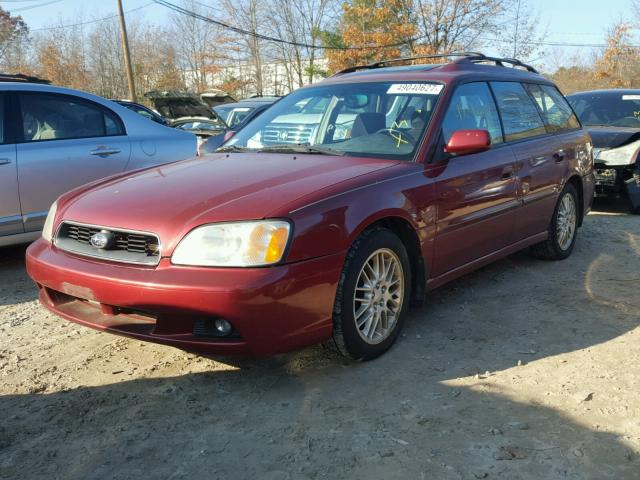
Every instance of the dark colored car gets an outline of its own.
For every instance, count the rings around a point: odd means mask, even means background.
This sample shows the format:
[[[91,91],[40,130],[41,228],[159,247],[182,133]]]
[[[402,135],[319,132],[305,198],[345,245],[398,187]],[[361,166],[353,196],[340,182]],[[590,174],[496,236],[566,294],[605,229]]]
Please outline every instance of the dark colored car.
[[[198,150],[206,139],[215,136],[223,136],[227,130],[227,125],[199,96],[190,92],[169,90],[146,92],[145,97],[149,99],[160,114],[168,120],[169,126],[190,132],[198,137]]]
[[[200,154],[212,153],[236,133],[247,125],[247,124],[267,110],[275,101],[279,100],[279,97],[271,97],[275,100],[265,101],[246,101],[215,107],[214,109],[218,114],[228,125],[228,129],[223,136],[216,136],[208,138],[200,145]]]
[[[529,247],[537,257],[559,260],[571,255],[579,228],[592,203],[594,185],[590,138],[557,88],[532,68],[514,60],[464,54],[447,64],[386,67],[391,61],[348,69],[317,84],[294,91],[241,130],[217,154],[112,178],[62,195],[52,210],[42,237],[27,250],[27,271],[39,287],[41,304],[62,317],[93,328],[190,350],[219,354],[273,354],[332,339],[340,351],[356,359],[369,359],[384,353],[397,339],[410,304],[422,301],[427,291],[509,254]],[[297,122],[300,129],[310,129],[308,142],[296,144],[287,141]],[[264,132],[287,132],[280,142]],[[313,111],[301,114],[300,108],[314,104]]]
[[[589,132],[593,140],[596,183],[596,194],[604,196],[611,195],[622,195],[628,199],[630,209],[633,213],[640,214],[640,90],[613,89],[590,91],[566,96],[585,127]]]
[[[141,104],[127,100],[112,100],[115,102],[125,107],[146,118],[162,125],[168,126],[169,122],[162,116],[157,112]]]

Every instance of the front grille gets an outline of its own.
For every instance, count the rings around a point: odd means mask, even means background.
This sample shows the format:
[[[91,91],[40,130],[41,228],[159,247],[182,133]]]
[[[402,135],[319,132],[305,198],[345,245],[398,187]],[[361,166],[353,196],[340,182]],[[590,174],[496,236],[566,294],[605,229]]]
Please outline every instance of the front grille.
[[[286,144],[303,144],[310,143],[311,137],[314,129],[314,125],[282,124],[271,124],[262,131],[262,143],[267,145]]]
[[[158,264],[160,257],[160,245],[159,238],[154,234],[116,229],[105,227],[93,226],[68,222],[63,222],[56,236],[56,246],[61,249],[82,255],[106,259],[120,262],[153,265]],[[103,248],[98,248],[91,244],[91,237],[99,233],[106,233],[111,241]]]

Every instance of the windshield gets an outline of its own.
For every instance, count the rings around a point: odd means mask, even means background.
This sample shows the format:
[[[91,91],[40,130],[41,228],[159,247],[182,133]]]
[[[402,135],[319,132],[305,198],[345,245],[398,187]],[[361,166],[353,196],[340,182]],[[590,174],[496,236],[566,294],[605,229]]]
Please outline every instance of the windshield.
[[[435,83],[406,83],[379,82],[371,83],[337,84],[305,88],[296,91],[278,102],[236,134],[223,148],[236,150],[267,151],[285,151],[308,146],[307,151],[354,156],[365,156],[405,160],[412,160],[433,112],[443,86]]]
[[[589,126],[602,126],[635,127],[640,128],[640,90],[636,93],[611,92],[580,94],[567,97],[573,108],[583,124]]]

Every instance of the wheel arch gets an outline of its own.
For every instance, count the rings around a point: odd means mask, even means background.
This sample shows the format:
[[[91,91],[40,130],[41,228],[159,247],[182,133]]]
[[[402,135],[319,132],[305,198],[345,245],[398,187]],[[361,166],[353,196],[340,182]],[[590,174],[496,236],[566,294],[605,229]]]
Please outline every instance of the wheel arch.
[[[582,226],[583,221],[585,213],[584,196],[584,190],[583,186],[582,179],[578,174],[574,174],[567,180],[566,184],[570,184],[574,186],[578,195],[578,207],[579,211],[578,222],[578,227]]]
[[[397,235],[403,244],[407,252],[411,267],[411,306],[418,306],[422,304],[424,300],[426,289],[426,266],[422,251],[420,240],[415,227],[408,219],[403,216],[397,215],[388,215],[363,223],[354,233],[352,242],[360,236],[363,232],[377,228],[385,228]]]

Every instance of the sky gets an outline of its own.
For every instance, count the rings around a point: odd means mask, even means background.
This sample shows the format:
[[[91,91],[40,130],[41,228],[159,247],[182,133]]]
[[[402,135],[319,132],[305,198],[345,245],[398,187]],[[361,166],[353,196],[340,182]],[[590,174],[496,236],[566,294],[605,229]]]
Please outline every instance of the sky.
[[[614,22],[631,18],[631,0],[529,0],[529,4],[539,13],[541,30],[546,31],[545,42],[602,44],[605,40],[607,28]],[[67,24],[96,17],[108,16],[117,13],[116,0],[0,0],[0,6],[13,13],[21,15],[32,30],[56,24]],[[123,0],[124,10],[139,9],[126,15],[132,18],[144,19],[150,22],[160,24],[167,22],[170,12],[164,7],[153,4],[148,0]],[[587,58],[590,48],[565,48],[545,47],[543,56],[535,60],[550,68],[559,62],[568,62],[571,57],[580,52]],[[489,45],[487,54],[496,54]],[[208,0],[199,0],[204,4]]]

